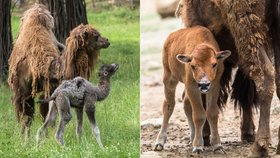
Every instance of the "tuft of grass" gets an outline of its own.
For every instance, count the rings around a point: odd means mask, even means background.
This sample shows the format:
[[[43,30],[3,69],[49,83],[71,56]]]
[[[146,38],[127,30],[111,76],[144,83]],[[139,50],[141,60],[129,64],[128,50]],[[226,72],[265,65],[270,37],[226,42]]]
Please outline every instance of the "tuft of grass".
[[[100,129],[102,142],[105,147],[104,151],[100,149],[93,135],[86,115],[84,115],[84,120],[83,135],[81,140],[77,139],[75,134],[76,122],[76,113],[72,111],[73,117],[71,121],[67,124],[64,137],[66,147],[60,147],[54,138],[55,129],[49,128],[48,138],[44,138],[38,149],[36,148],[35,139],[36,131],[42,124],[39,114],[37,104],[35,107],[36,111],[34,120],[31,129],[31,135],[29,144],[24,144],[24,140],[20,132],[20,125],[17,123],[13,106],[11,102],[11,93],[8,87],[4,85],[0,87],[0,119],[2,120],[0,124],[0,153],[1,157],[20,157],[18,158],[49,157],[74,157],[89,158],[93,157],[110,158],[140,157],[140,139],[139,116],[140,110],[139,106],[140,88],[139,90],[140,66],[140,50],[139,41],[140,37],[139,18],[139,10],[130,10],[126,8],[117,8],[109,11],[105,10],[102,12],[96,12],[88,11],[88,17],[89,23],[98,29],[101,35],[109,39],[111,44],[109,48],[101,50],[101,54],[99,59],[98,64],[93,72],[90,81],[97,85],[98,81],[96,73],[101,64],[119,63],[120,67],[118,71],[111,79],[111,91],[109,97],[102,102],[97,102],[96,106],[96,117],[98,125]],[[13,37],[16,38],[19,26],[19,17],[12,16]]]

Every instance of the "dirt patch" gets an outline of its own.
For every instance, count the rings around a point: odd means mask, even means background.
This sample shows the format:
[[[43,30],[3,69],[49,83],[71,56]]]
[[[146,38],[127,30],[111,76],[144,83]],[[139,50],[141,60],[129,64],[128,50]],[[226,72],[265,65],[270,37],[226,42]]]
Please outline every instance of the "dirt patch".
[[[239,110],[235,110],[232,103],[229,101],[226,108],[223,113],[220,114],[219,123],[219,131],[221,138],[221,140],[227,154],[215,153],[213,152],[211,147],[206,147],[204,153],[201,155],[195,155],[192,153],[192,149],[189,138],[190,132],[185,114],[184,115],[183,106],[181,102],[181,97],[183,90],[183,85],[179,83],[176,93],[176,104],[175,109],[169,123],[167,143],[165,145],[163,151],[157,152],[153,151],[155,140],[160,128],[162,117],[162,104],[164,97],[162,79],[161,48],[162,50],[163,43],[169,33],[183,27],[180,19],[171,18],[163,20],[155,13],[155,1],[141,0],[141,157],[145,158],[152,157],[235,157],[244,157],[248,156],[250,144],[241,142],[240,139],[240,119]],[[271,128],[272,144],[269,151],[270,155],[274,155],[277,142],[277,130],[280,123],[280,106],[279,99],[275,96],[273,99],[271,111]],[[257,128],[259,115],[255,112],[255,122]]]

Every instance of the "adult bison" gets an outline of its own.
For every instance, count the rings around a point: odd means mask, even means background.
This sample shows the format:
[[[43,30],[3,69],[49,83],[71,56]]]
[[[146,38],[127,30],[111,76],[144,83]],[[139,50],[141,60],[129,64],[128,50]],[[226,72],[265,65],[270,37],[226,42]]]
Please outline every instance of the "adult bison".
[[[270,110],[271,102],[275,89],[274,82],[276,78],[277,94],[280,98],[280,34],[280,27],[279,23],[280,13],[279,0],[215,0],[181,0],[177,9],[176,14],[181,17],[186,27],[201,25],[209,28],[213,33],[219,45],[222,50],[229,49],[233,53],[225,62],[225,71],[220,82],[223,86],[220,92],[220,103],[225,103],[229,86],[229,82],[231,78],[231,72],[233,67],[238,66],[238,70],[232,86],[232,97],[235,101],[235,105],[240,105],[242,115],[241,130],[241,139],[250,142],[254,142],[251,148],[250,156],[255,157],[263,157],[268,155],[268,147],[271,141],[270,132]],[[259,127],[255,135],[255,128],[252,116],[252,109],[259,106],[260,110]],[[272,62],[273,56],[275,60],[276,77],[275,74]],[[203,132],[207,133],[207,130]]]

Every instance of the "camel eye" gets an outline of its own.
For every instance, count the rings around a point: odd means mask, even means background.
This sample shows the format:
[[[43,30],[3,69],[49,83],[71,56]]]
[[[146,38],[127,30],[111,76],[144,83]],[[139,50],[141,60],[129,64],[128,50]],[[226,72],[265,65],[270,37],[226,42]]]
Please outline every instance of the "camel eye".
[[[212,65],[212,68],[215,68],[217,65],[217,63],[216,63]]]
[[[191,65],[192,70],[195,70],[196,68],[196,66],[195,65]]]

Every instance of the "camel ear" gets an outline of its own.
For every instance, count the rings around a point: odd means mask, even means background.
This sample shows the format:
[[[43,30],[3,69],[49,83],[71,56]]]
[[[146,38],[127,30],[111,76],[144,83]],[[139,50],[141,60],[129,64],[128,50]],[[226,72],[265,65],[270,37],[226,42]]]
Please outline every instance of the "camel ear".
[[[47,23],[46,19],[47,21],[47,16],[41,13],[41,14],[38,15],[38,20],[40,24],[46,27],[47,27]]]
[[[222,51],[216,52],[216,57],[219,61],[220,59],[223,60],[227,58],[231,55],[231,51],[229,50],[226,50]]]
[[[178,54],[176,57],[176,59],[180,62],[184,64],[190,62],[191,62],[192,58],[188,56],[182,54]]]
[[[86,38],[88,38],[88,32],[84,31],[83,33],[83,37]]]
[[[84,81],[85,80],[79,79],[76,84],[79,89],[82,85]]]

